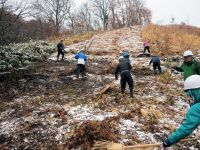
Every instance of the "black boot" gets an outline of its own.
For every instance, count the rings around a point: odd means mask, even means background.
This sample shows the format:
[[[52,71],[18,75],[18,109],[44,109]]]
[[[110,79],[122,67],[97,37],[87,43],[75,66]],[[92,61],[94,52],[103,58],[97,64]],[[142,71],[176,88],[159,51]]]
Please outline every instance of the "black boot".
[[[154,75],[158,74],[157,73],[156,69],[155,71],[154,69]]]
[[[133,87],[129,87],[130,89],[130,97],[133,98]]]

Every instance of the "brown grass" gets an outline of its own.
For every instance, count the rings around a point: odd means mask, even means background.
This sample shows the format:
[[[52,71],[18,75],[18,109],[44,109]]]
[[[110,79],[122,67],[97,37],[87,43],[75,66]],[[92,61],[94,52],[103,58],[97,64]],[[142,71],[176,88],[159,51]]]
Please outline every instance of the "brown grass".
[[[196,54],[198,49],[200,49],[200,28],[189,26],[177,25],[173,25],[163,26],[150,24],[143,29],[142,34],[142,38],[143,40],[148,39],[151,43],[151,48],[152,52],[161,55],[171,55],[178,54],[182,55],[183,51],[187,50],[188,49],[192,49],[195,54]]]
[[[93,32],[89,32],[84,34],[72,35],[64,35],[60,36],[56,37],[58,36],[51,37],[48,39],[52,42],[56,42],[56,43],[60,41],[62,38],[64,41],[64,45],[68,46],[69,45],[83,41],[90,39],[95,35],[100,33],[100,31],[97,31]]]
[[[88,121],[84,123],[80,126],[75,129],[73,137],[67,141],[66,145],[69,149],[74,148],[76,148],[80,147],[85,150],[91,149],[93,144],[96,142],[94,141],[100,141],[104,140],[117,142],[117,137],[114,131],[113,124],[111,124],[115,122],[119,119],[115,117],[111,118],[109,118],[102,121]]]

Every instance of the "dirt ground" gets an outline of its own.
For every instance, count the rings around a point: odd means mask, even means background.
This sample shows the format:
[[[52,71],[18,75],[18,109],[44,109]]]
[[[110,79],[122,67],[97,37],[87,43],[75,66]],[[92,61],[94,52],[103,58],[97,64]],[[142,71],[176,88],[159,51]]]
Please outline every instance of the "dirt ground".
[[[142,51],[142,43],[140,37],[140,33],[141,27],[137,26],[131,29],[127,28],[114,31],[109,31],[101,35],[95,36],[90,50],[88,50],[89,60],[86,66],[86,70],[87,74],[85,78],[77,79],[75,75],[76,61],[73,54],[75,50],[83,48],[87,41],[70,45],[71,52],[67,53],[64,61],[56,61],[56,52],[51,56],[45,62],[34,64],[26,68],[10,73],[1,73],[0,90],[0,149],[64,149],[90,149],[96,140],[106,140],[129,145],[162,142],[173,131],[177,128],[184,117],[184,114],[189,107],[188,102],[184,99],[182,74],[170,73],[169,64],[180,63],[167,58],[162,58],[162,62],[164,73],[159,75],[154,75],[151,67],[148,65],[150,58],[146,57],[139,58],[135,56]],[[115,80],[114,73],[118,60],[119,52],[123,49],[128,49],[131,55],[131,64],[133,65],[134,91],[134,98],[129,98],[129,91],[127,87],[125,96],[120,95],[119,80]],[[199,149],[199,143],[197,142],[182,144],[177,144],[172,149]],[[199,131],[195,131],[192,136],[197,136]]]

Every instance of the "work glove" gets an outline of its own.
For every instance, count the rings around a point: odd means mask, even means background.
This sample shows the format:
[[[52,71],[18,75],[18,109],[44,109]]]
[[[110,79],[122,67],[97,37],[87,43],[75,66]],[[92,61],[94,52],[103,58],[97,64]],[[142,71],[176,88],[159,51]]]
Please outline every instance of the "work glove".
[[[165,140],[163,143],[163,147],[166,148],[166,147],[170,147],[172,144],[169,140]]]

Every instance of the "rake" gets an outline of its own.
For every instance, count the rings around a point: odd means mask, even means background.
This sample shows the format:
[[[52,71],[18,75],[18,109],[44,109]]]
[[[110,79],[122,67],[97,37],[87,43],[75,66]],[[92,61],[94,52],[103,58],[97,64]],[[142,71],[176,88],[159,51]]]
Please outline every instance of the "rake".
[[[162,143],[149,144],[145,144],[130,146],[124,146],[123,144],[113,143],[115,142],[101,141],[97,141],[92,149],[93,150],[152,150],[152,149],[157,147],[158,148],[162,148]],[[194,137],[196,138],[190,138],[181,140],[180,143],[182,143],[192,141],[196,141],[200,139],[199,137]]]

